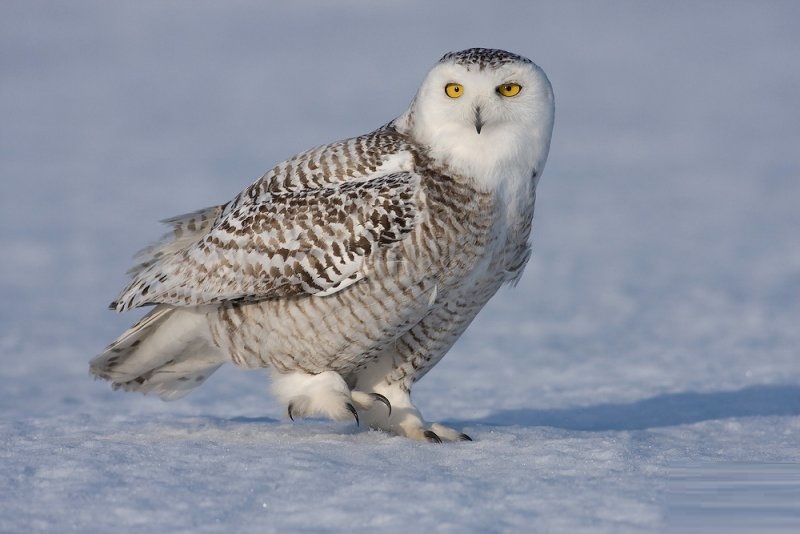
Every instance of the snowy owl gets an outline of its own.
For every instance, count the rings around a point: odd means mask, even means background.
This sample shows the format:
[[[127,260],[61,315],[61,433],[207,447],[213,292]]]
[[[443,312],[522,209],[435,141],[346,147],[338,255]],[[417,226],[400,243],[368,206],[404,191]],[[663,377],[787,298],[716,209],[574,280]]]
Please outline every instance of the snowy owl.
[[[517,282],[530,255],[529,242],[537,183],[547,159],[554,119],[554,96],[544,71],[527,58],[501,50],[475,48],[444,55],[427,75],[408,109],[398,118],[370,133],[303,152],[274,167],[230,202],[166,220],[173,229],[161,241],[140,252],[140,263],[131,270],[132,280],[111,305],[117,312],[152,304],[156,307],[90,362],[91,373],[124,390],[158,394],[163,399],[177,399],[199,385],[225,362],[244,368],[270,368],[274,394],[286,407],[287,417],[323,416],[338,420],[354,418],[356,423],[414,439],[436,442],[471,439],[460,431],[425,421],[411,399],[411,386],[438,362],[502,284]]]

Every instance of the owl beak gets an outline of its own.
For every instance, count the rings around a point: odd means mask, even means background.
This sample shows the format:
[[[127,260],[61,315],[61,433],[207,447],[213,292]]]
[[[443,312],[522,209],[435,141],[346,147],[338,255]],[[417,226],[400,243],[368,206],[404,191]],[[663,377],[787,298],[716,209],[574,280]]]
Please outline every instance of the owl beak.
[[[474,123],[477,133],[480,134],[484,124],[484,122],[481,116],[481,111],[480,106],[476,106],[475,109],[475,118]]]

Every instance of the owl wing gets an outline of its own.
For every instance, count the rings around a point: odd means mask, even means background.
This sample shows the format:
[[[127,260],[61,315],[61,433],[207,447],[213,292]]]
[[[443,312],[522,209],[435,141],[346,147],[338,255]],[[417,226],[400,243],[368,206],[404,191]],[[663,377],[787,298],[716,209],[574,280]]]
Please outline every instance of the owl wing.
[[[139,262],[127,272],[128,276],[135,277],[141,272],[158,262],[164,256],[178,252],[195,242],[199,236],[209,231],[226,206],[218,205],[162,220],[161,222],[171,226],[171,230],[163,235],[159,241],[137,252],[135,257]]]
[[[403,239],[416,225],[418,217],[417,194],[421,177],[413,172],[405,171],[362,177],[356,180],[333,182],[311,188],[270,190],[261,188],[258,196],[241,195],[224,207],[214,207],[170,220],[175,227],[186,231],[194,219],[194,240],[176,232],[175,241],[145,249],[143,261],[133,269],[134,279],[111,306],[118,311],[149,304],[163,303],[180,306],[209,304],[225,301],[250,301],[306,295],[326,296],[341,290],[368,275],[364,267],[365,259],[382,247]],[[212,214],[217,214],[217,219],[209,223]]]

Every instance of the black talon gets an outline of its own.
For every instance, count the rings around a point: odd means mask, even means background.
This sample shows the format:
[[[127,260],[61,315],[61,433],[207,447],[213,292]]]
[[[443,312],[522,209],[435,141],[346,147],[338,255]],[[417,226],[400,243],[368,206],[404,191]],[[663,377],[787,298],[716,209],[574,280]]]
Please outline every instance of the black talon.
[[[290,420],[294,421],[292,411],[293,404],[292,406],[291,402],[288,406],[288,415],[290,419]]]
[[[370,393],[370,396],[375,400],[381,402],[387,406],[389,412],[389,416],[391,416],[392,409],[391,405],[389,401],[386,397],[381,394],[377,393]]]
[[[459,438],[457,438],[461,441],[473,441],[471,437],[464,433],[460,433]]]
[[[425,430],[424,435],[428,440],[429,441],[433,443],[442,443],[442,441],[440,437],[434,432],[430,430]]]
[[[358,414],[355,408],[351,403],[347,403],[346,406],[347,408],[352,414],[355,418],[358,427],[360,424]]]

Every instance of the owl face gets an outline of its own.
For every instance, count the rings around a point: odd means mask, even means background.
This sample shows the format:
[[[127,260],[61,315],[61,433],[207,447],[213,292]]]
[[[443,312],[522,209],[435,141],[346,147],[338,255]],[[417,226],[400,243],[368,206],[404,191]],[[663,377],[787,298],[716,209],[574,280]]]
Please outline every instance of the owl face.
[[[535,168],[540,173],[547,155],[554,116],[554,105],[552,89],[544,72],[529,60],[504,51],[484,49],[471,49],[445,55],[426,77],[411,107],[409,126],[417,140],[430,148],[433,154],[451,165],[460,166],[462,172],[472,176],[489,173],[510,166]]]

